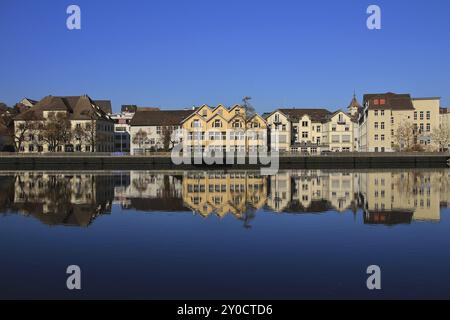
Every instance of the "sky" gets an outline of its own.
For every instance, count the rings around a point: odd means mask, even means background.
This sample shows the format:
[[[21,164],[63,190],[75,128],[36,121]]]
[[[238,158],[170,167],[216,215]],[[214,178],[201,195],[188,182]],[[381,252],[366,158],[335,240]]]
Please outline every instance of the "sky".
[[[24,97],[39,99],[47,95],[74,95],[87,94],[94,99],[110,99],[116,112],[123,103],[172,109],[203,105],[233,105],[240,102],[244,96],[252,97],[252,103],[260,114],[280,107],[322,107],[334,110],[347,107],[355,91],[360,102],[363,94],[383,92],[411,93],[413,97],[441,96],[443,107],[450,107],[450,0],[316,0],[312,1],[288,0],[160,0],[0,0],[0,100],[11,106]],[[373,3],[381,8],[381,30],[369,30],[366,25],[367,9]],[[67,6],[77,4],[81,10],[81,30],[67,30]]]

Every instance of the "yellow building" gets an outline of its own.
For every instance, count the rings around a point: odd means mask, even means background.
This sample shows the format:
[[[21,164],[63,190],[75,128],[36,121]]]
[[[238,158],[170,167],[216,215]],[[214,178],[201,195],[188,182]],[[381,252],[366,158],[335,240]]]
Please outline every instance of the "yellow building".
[[[246,116],[245,108],[239,105],[229,108],[220,105],[215,108],[211,108],[207,105],[203,105],[181,123],[184,134],[183,140],[185,148],[189,151],[198,151],[243,152],[257,150],[265,150],[267,145],[266,143],[267,127],[265,120],[260,116],[256,114],[248,118]]]
[[[434,151],[437,147],[430,137],[433,130],[439,128],[439,122],[440,98],[413,98],[408,94],[401,94],[387,93],[385,94],[368,94],[364,95],[364,106],[359,118],[359,131],[360,151],[367,152],[391,152],[408,149],[415,145],[421,145],[426,151]],[[407,135],[399,135],[399,128],[409,128],[413,128],[412,133]]]

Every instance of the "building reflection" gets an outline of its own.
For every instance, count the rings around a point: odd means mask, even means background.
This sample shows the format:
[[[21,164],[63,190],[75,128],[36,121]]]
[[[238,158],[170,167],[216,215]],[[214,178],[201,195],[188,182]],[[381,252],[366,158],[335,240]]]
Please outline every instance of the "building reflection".
[[[50,226],[54,225],[77,226],[85,227],[90,225],[97,216],[110,213],[112,202],[114,198],[114,181],[110,175],[73,173],[20,172],[12,176],[1,177],[9,182],[2,185],[2,194],[11,201],[9,208],[11,212],[17,212],[26,216],[31,216]]]
[[[254,171],[219,172],[213,171],[191,171],[178,173],[147,171],[132,171],[108,173],[73,173],[23,172],[0,176],[0,211],[4,213],[15,212],[34,217],[47,225],[89,226],[97,216],[110,213],[112,203],[121,206],[123,212],[130,210],[146,212],[191,212],[202,217],[216,216],[220,218],[230,215],[244,222],[244,226],[249,227],[257,212],[271,212],[279,214],[298,214],[334,212],[361,215],[363,223],[385,225],[408,224],[414,221],[440,222],[442,208],[450,205],[450,170],[429,171],[337,172],[325,170],[292,170],[281,172],[275,176],[265,177]]]

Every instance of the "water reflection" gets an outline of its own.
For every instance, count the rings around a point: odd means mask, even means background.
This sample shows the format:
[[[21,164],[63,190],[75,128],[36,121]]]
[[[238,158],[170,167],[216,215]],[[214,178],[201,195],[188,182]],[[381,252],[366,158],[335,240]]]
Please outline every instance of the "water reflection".
[[[17,213],[34,217],[47,225],[88,226],[100,215],[109,214],[113,204],[119,204],[122,209],[149,212],[191,212],[202,217],[231,215],[242,221],[245,227],[249,227],[258,212],[270,211],[280,213],[296,214],[333,212],[362,214],[364,223],[387,225],[406,224],[416,221],[439,222],[442,208],[450,204],[450,170],[429,171],[337,172],[322,170],[281,171],[277,176],[265,177],[251,171],[229,172],[187,172],[173,173],[136,171],[107,173],[33,172],[17,172],[0,176],[0,213],[5,214]]]

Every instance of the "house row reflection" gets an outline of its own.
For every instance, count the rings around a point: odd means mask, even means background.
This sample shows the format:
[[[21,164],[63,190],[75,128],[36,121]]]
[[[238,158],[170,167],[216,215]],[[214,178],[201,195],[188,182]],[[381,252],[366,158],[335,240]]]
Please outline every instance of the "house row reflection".
[[[450,204],[450,170],[423,171],[339,172],[324,170],[295,170],[281,172],[274,176],[266,177],[252,171],[226,172],[197,172],[193,171],[174,173],[143,171],[119,172],[19,172],[0,176],[0,210],[2,214],[18,213],[36,218],[48,225],[88,226],[100,215],[110,214],[114,205],[120,206],[122,210],[131,210],[147,212],[190,212],[205,217],[216,215],[222,218],[229,214],[248,223],[258,211],[293,214],[334,212],[362,214],[364,223],[391,225],[423,221],[439,222],[441,218],[441,210]]]

